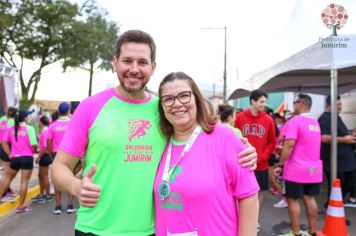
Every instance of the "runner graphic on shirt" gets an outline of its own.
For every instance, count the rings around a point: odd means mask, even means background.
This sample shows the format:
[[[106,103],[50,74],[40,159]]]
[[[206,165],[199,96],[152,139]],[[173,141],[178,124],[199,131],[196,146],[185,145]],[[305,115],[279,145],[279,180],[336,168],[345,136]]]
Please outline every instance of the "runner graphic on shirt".
[[[149,129],[152,127],[150,123],[150,121],[146,120],[134,119],[130,119],[129,123],[130,129],[129,141],[131,142],[134,137],[137,137],[138,140],[141,137],[146,135],[146,130],[144,129]]]

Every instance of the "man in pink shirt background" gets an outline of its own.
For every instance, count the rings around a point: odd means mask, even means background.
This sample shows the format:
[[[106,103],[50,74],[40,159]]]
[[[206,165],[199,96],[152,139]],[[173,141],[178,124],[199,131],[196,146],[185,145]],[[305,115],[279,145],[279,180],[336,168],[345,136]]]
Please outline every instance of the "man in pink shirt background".
[[[279,163],[279,167],[275,168],[275,174],[279,175],[283,172],[283,177],[285,181],[285,193],[288,203],[288,211],[292,226],[292,231],[283,236],[292,235],[316,235],[318,210],[317,203],[314,196],[319,196],[322,179],[322,163],[320,159],[320,141],[321,137],[319,124],[317,120],[311,117],[310,110],[312,103],[311,96],[304,94],[299,94],[297,99],[294,103],[294,109],[296,116],[287,122],[285,129],[285,138]],[[309,225],[308,232],[304,232],[300,231],[300,215],[301,211],[300,206],[299,199],[303,199],[306,209]]]
[[[58,148],[67,129],[69,124],[70,119],[69,115],[70,109],[70,104],[66,102],[63,102],[59,105],[58,110],[59,114],[59,118],[51,124],[49,126],[47,133],[47,146],[50,156],[54,159],[57,152]],[[57,215],[62,213],[61,198],[61,192],[55,186],[55,199],[56,205],[53,213]],[[66,212],[70,214],[75,212],[77,208],[74,208],[73,201],[73,196],[68,194],[67,208]]]

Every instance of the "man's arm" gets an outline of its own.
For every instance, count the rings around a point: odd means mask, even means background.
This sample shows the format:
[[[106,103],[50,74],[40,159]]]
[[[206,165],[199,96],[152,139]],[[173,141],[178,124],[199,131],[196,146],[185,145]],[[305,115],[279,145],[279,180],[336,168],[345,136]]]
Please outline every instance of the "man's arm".
[[[96,166],[93,166],[92,168],[81,180],[75,177],[73,173],[74,168],[78,161],[80,161],[80,158],[71,155],[59,149],[52,165],[52,178],[56,187],[61,190],[69,193],[77,197],[81,205],[87,207],[94,207],[99,199],[101,188],[100,186],[93,183],[93,177],[96,171]]]
[[[278,167],[275,168],[274,171],[275,176],[279,176],[281,174],[283,166],[285,162],[290,156],[294,148],[296,141],[297,140],[291,139],[287,139],[286,141],[285,139],[283,146],[279,162]]]
[[[238,235],[241,236],[253,236],[257,234],[257,226],[258,218],[259,206],[258,195],[257,193],[253,195],[243,199],[237,201],[239,215],[239,224]]]
[[[274,123],[271,123],[271,126],[269,130],[267,139],[268,143],[265,148],[263,152],[263,156],[262,158],[267,161],[269,160],[270,156],[273,152],[274,151],[276,146],[277,140],[275,129],[275,127]]]
[[[351,135],[347,135],[342,137],[337,137],[337,143],[340,144],[355,144],[356,142],[355,138]],[[331,138],[332,136],[330,135],[325,134],[321,135],[321,142],[325,144],[331,144]]]
[[[279,165],[284,165],[285,161],[289,158],[294,148],[296,141],[297,140],[292,139],[288,139],[284,142],[283,146],[279,162]]]

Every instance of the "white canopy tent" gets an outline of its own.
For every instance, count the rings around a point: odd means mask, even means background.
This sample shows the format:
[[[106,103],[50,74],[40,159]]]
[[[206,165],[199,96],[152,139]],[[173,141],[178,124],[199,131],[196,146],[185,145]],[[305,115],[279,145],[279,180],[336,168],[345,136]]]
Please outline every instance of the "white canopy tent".
[[[337,116],[336,111],[336,98],[337,94],[345,93],[356,88],[356,35],[342,35],[335,37],[329,37],[329,40],[322,40],[308,47],[275,65],[263,71],[252,76],[248,81],[251,85],[251,89],[261,89],[267,92],[299,92],[321,94],[326,95],[331,94],[332,104],[332,179],[336,177],[336,153],[337,143],[336,145],[337,124],[336,120]],[[234,99],[240,97],[245,94],[241,92],[241,88],[237,88],[230,94],[229,99]]]
[[[340,95],[356,88],[356,35],[343,35],[336,37],[344,40],[340,42],[346,48],[323,48],[323,44],[330,44],[330,42],[318,42],[265,70],[252,76],[247,82],[252,85],[250,89],[246,89],[242,87],[238,87],[232,90],[228,99],[234,99],[246,96],[248,90],[258,89],[262,89],[267,92],[301,92],[325,95],[330,94],[330,70],[334,69],[338,69],[338,88]],[[343,41],[347,39],[349,41]]]

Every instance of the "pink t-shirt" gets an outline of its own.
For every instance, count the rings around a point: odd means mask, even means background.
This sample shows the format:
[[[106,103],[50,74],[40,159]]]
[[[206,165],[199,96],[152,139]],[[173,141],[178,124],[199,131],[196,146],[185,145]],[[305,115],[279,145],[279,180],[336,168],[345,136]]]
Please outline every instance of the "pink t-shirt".
[[[47,139],[48,127],[44,127],[42,130],[42,131],[39,137],[39,150],[41,151],[46,150],[46,153],[49,152],[45,149],[47,149]]]
[[[68,127],[70,120],[70,118],[65,116],[59,117],[56,121],[49,125],[49,127],[47,133],[47,139],[52,139],[52,150],[53,152],[57,152],[62,139]]]
[[[320,155],[321,135],[318,121],[312,118],[307,114],[303,114],[294,117],[288,121],[285,131],[285,140],[292,139],[296,140],[294,148],[290,156],[285,163],[283,176],[285,180],[301,183],[318,183],[322,182],[322,162],[320,159]]]
[[[10,153],[11,158],[14,158],[22,156],[33,156],[35,149],[34,151],[33,145],[37,145],[37,141],[35,131],[33,127],[25,124],[26,123],[21,123],[18,130],[17,135],[17,139],[16,141],[15,134],[15,126],[13,126],[6,130],[6,131],[3,137],[3,141],[7,142],[11,142],[11,155]]]
[[[156,177],[154,186],[156,217],[156,236],[166,236],[168,230],[171,234],[190,232],[196,231],[199,236],[212,235],[238,235],[238,206],[236,200],[242,199],[250,196],[258,192],[259,188],[254,173],[245,168],[242,168],[237,162],[237,154],[246,148],[231,128],[217,123],[213,132],[210,134],[203,132],[199,135],[192,147],[183,158],[171,176],[170,181],[170,194],[163,203],[158,196],[158,187],[162,180],[162,176],[167,154],[167,146],[160,163]],[[171,167],[175,164],[185,145],[181,143],[174,143],[172,150]]]

